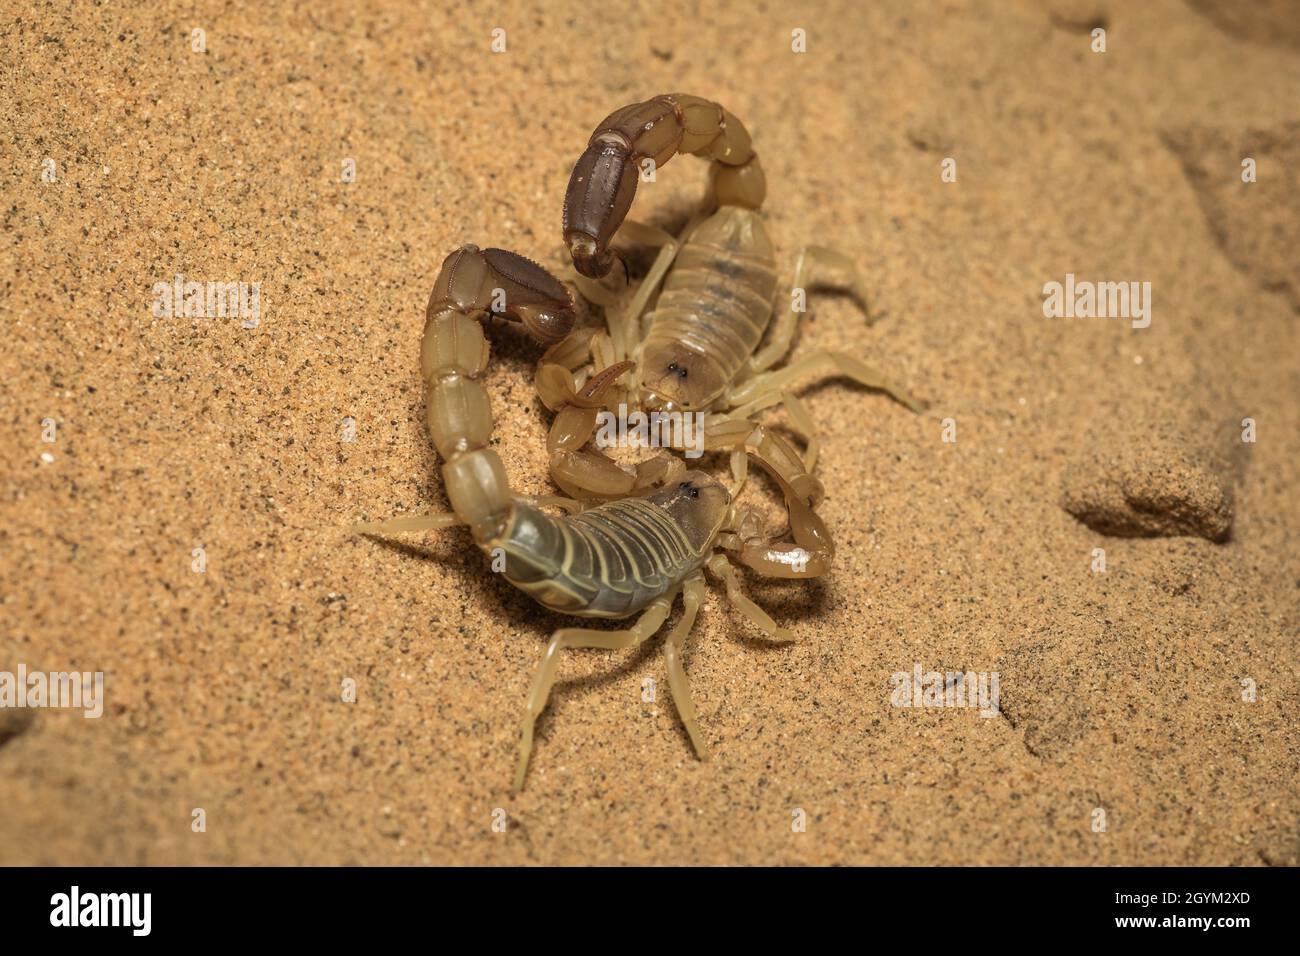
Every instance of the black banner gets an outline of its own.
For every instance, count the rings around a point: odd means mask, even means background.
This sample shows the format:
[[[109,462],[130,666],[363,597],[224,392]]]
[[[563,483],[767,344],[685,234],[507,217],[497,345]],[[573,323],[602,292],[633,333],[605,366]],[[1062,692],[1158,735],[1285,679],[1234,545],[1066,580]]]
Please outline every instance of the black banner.
[[[1046,931],[1071,942],[1097,939],[1233,946],[1278,934],[1293,923],[1283,908],[1295,901],[1293,871],[1254,869],[715,869],[542,870],[538,869],[46,869],[0,869],[0,912],[6,943],[105,940],[222,943],[291,941],[301,943],[375,942],[374,932],[446,935],[483,929],[490,942],[557,942],[567,925],[593,942],[660,937],[682,919],[690,921],[692,934],[713,928],[733,943],[751,937],[761,941],[774,928],[828,938],[846,934],[863,941],[895,937],[921,943],[958,942],[982,946],[999,941],[1042,940]],[[713,926],[699,926],[701,914],[714,914]]]

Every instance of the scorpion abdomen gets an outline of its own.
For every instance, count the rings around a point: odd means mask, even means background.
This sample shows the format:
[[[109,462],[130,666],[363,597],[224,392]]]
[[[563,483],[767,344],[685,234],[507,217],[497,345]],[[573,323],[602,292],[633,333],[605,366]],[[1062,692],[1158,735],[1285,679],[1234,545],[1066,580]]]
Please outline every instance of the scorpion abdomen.
[[[621,618],[639,612],[657,598],[677,588],[686,574],[702,565],[708,553],[695,548],[679,524],[662,507],[647,499],[627,499],[607,503],[569,518],[556,518],[518,501],[515,505],[513,519],[502,538],[490,545],[501,548],[506,560],[504,577],[550,610],[590,617]]]
[[[715,368],[715,380],[725,384],[734,380],[763,337],[770,321],[778,283],[773,249],[759,215],[751,210],[725,206],[698,227],[679,253],[651,315],[643,356],[653,366],[659,350],[668,352],[683,345]]]

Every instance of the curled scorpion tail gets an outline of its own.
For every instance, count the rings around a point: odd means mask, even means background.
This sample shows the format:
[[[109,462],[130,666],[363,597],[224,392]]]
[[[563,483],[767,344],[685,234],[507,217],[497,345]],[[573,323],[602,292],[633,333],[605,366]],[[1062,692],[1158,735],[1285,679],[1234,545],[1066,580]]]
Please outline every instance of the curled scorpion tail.
[[[437,450],[444,460],[443,477],[455,516],[467,524],[480,546],[502,535],[509,523],[514,503],[501,459],[488,445],[494,425],[488,395],[478,378],[487,367],[489,346],[480,321],[489,314],[499,314],[518,322],[538,341],[549,346],[563,339],[574,325],[573,303],[568,289],[537,264],[512,252],[466,245],[446,258],[429,300],[421,351],[421,369],[427,388],[427,423]]]
[[[573,170],[564,201],[563,220],[564,239],[579,274],[598,279],[609,273],[615,258],[607,247],[630,209],[643,167],[657,168],[678,153],[694,154],[711,160],[710,177],[712,196],[717,205],[733,205],[756,209],[762,204],[766,190],[765,178],[744,125],[717,103],[686,94],[666,94],[618,109],[599,124]]]

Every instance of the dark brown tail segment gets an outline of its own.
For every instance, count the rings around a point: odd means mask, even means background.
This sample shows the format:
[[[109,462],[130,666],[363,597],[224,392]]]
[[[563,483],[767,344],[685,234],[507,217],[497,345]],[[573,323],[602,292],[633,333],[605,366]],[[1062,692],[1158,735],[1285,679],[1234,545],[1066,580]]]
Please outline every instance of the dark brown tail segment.
[[[629,146],[618,139],[601,137],[592,141],[574,168],[565,196],[563,221],[564,239],[578,272],[590,278],[601,278],[612,269],[614,255],[606,249],[610,240],[630,209],[636,193],[638,170]]]
[[[565,196],[563,223],[564,240],[579,274],[599,280],[611,270],[615,256],[607,247],[632,205],[642,164],[648,161],[657,169],[679,152],[700,156],[712,162],[711,185],[712,203],[758,209],[766,193],[766,182],[744,125],[717,103],[694,96],[679,93],[662,95],[624,107],[609,115],[596,129],[574,169]]]

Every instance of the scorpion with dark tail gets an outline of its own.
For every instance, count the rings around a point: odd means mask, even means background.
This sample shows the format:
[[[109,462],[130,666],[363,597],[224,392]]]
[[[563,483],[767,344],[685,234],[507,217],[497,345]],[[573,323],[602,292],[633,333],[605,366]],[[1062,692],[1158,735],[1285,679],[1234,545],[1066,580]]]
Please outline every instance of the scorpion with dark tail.
[[[572,330],[576,314],[570,290],[535,263],[510,251],[463,246],[445,259],[428,303],[421,354],[429,430],[438,451],[452,511],[355,526],[367,533],[445,529],[464,524],[480,549],[504,561],[502,575],[552,611],[579,617],[637,620],[621,630],[562,627],[551,636],[528,695],[513,789],[524,786],[536,720],[547,704],[562,649],[636,647],[661,629],[679,595],[684,611],[667,635],[664,650],[671,695],[698,756],[710,758],[695,715],[681,656],[705,593],[705,570],[722,582],[731,604],[771,638],[788,641],[792,636],[744,594],[732,558],[765,577],[810,578],[827,572],[833,552],[830,535],[814,510],[822,490],[810,473],[817,453],[808,413],[783,389],[794,378],[828,361],[844,374],[913,402],[855,359],[825,352],[781,372],[764,373],[788,347],[797,316],[782,317],[763,351],[753,354],[766,330],[776,292],[772,247],[756,211],[766,187],[743,127],[720,107],[695,97],[669,96],[624,108],[601,124],[574,173],[565,206],[565,237],[578,272],[587,277],[608,273],[615,258],[607,244],[620,228],[659,242],[660,256],[628,309],[606,308],[609,336]],[[660,408],[732,409],[706,438],[706,448],[731,449],[733,472],[741,482],[750,456],[772,476],[785,498],[791,542],[774,543],[755,509],[738,504],[732,491],[705,472],[689,471],[678,461],[629,472],[588,446],[598,411],[619,378],[635,369],[642,401]],[[546,350],[537,380],[544,403],[560,411],[550,435],[553,475],[570,497],[527,498],[510,491],[502,460],[489,445],[494,420],[481,379],[490,351],[481,322],[494,312],[521,324]],[[644,157],[662,163],[679,150],[713,158],[712,194],[719,208],[678,240],[622,223],[635,190],[635,162]],[[811,440],[806,457],[749,416],[781,400]],[[663,286],[642,344],[636,346],[642,312],[661,281]],[[813,255],[805,253],[796,271],[797,283]]]

